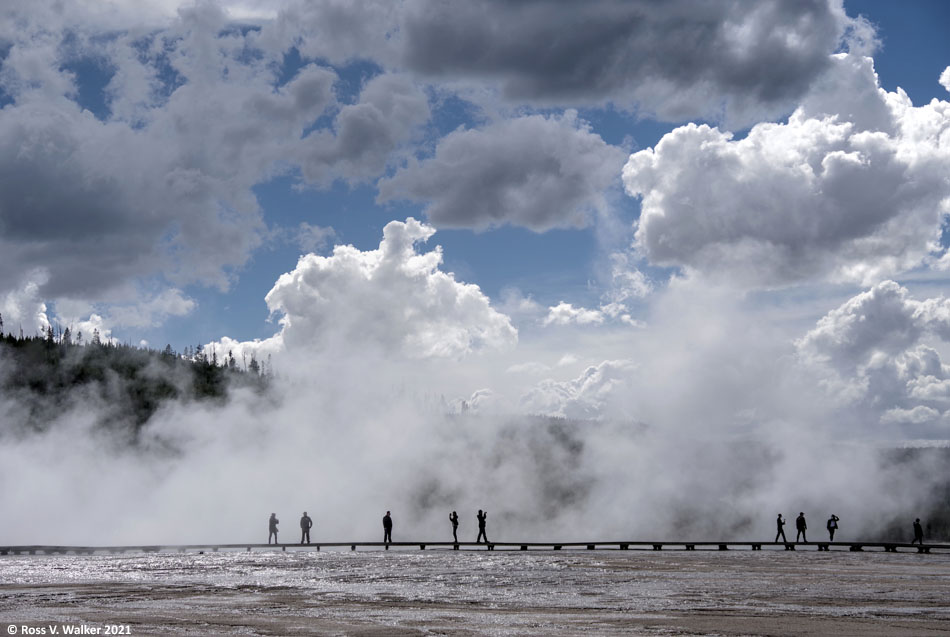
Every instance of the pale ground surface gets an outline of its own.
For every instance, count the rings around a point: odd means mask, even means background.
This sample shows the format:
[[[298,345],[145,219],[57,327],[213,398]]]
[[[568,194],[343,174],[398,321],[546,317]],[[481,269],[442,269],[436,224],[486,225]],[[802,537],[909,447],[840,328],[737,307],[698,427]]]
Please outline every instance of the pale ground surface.
[[[68,556],[10,556],[0,558],[0,634],[7,634],[7,624],[36,628],[81,624],[104,631],[109,624],[128,625],[132,635],[573,635],[585,634],[706,635],[869,635],[905,636],[950,635],[950,554],[814,552],[756,551],[625,551],[501,552],[471,551],[281,552]]]

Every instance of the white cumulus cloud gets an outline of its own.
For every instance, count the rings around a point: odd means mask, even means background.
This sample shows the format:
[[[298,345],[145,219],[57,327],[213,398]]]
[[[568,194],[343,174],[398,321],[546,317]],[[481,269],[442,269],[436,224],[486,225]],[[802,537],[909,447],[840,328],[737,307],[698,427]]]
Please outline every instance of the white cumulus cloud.
[[[379,249],[363,251],[348,245],[337,245],[330,256],[304,255],[293,271],[283,274],[265,298],[271,312],[281,316],[281,331],[270,339],[256,343],[241,343],[228,339],[217,344],[221,351],[252,352],[300,351],[309,353],[370,350],[410,359],[441,357],[455,358],[485,349],[505,349],[517,343],[517,332],[508,317],[492,308],[489,300],[477,286],[456,281],[452,274],[441,271],[442,255],[439,246],[428,252],[416,252],[416,245],[430,238],[436,229],[409,217],[405,222],[393,221],[385,225]]]
[[[862,100],[820,99],[830,89],[823,84],[785,123],[764,123],[754,126],[743,140],[710,126],[690,124],[668,133],[655,147],[632,154],[623,171],[627,193],[642,198],[642,211],[635,242],[649,262],[725,277],[749,285],[772,285],[826,279],[872,283],[923,263],[935,249],[950,190],[950,102],[937,101],[915,108],[903,92],[888,93],[878,88],[870,59],[834,55],[829,81],[839,77],[863,87]]]
[[[950,342],[950,300],[941,297],[918,300],[912,297],[907,289],[892,281],[885,281],[855,296],[820,319],[814,328],[795,343],[799,358],[823,385],[844,404],[853,403],[876,414],[883,424],[920,424],[937,421],[950,402],[950,367],[944,364],[935,346]]]
[[[576,324],[580,325],[599,324],[604,323],[604,314],[599,310],[593,310],[581,307],[575,307],[571,304],[563,301],[556,306],[550,307],[548,314],[541,323],[546,326],[553,325],[565,325]]]

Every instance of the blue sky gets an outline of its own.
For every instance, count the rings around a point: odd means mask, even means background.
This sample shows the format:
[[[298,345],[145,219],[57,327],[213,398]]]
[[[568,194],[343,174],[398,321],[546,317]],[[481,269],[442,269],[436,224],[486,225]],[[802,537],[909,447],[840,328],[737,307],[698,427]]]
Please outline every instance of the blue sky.
[[[157,1],[146,3],[37,3],[9,10],[0,23],[0,139],[3,145],[0,215],[0,306],[7,331],[32,333],[52,324],[158,348],[206,344],[258,356],[316,356],[375,343],[383,354],[456,361],[472,375],[451,387],[461,397],[492,386],[492,375],[525,372],[506,400],[549,413],[568,414],[561,402],[530,402],[546,381],[585,408],[583,373],[625,360],[651,378],[651,356],[681,360],[684,369],[743,365],[722,355],[754,351],[792,358],[848,406],[882,382],[894,393],[860,418],[901,425],[903,435],[945,434],[950,375],[938,358],[948,350],[939,312],[947,285],[948,117],[950,8],[944,2],[668,3],[661,10],[649,3],[377,2]],[[894,315],[862,337],[848,331],[874,322],[873,303],[888,303]],[[384,277],[386,249],[395,250],[399,281]],[[692,345],[696,337],[718,353],[705,363]]]

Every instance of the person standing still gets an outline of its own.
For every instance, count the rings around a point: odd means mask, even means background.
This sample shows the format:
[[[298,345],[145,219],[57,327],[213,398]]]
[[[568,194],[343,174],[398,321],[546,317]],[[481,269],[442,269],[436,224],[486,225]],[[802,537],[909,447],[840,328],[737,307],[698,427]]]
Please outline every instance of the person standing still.
[[[392,521],[390,511],[387,511],[385,515],[382,520],[384,531],[384,543],[388,544],[392,542]]]
[[[786,523],[781,514],[778,514],[777,521],[777,534],[775,538],[775,542],[778,542],[778,538],[781,536],[783,542],[787,543],[787,539],[784,532],[784,528],[783,528]]]
[[[456,511],[452,511],[450,515],[449,514],[449,519],[452,525],[452,529],[454,541],[456,543],[458,542],[457,531],[459,523],[458,518]]]
[[[800,537],[806,544],[807,542],[806,532],[807,526],[803,511],[801,512],[796,520],[796,530],[797,528],[796,542],[798,542]]]
[[[830,541],[834,541],[834,537],[835,533],[838,528],[838,523],[839,519],[837,515],[832,514],[827,523],[827,529],[829,532],[830,537]]]
[[[300,544],[303,544],[306,539],[306,544],[310,544],[310,530],[313,525],[312,520],[305,510],[301,519],[300,518],[301,538]]]
[[[272,543],[271,542],[271,538],[273,536],[274,544],[278,544],[278,527],[279,521],[277,518],[275,513],[272,513],[269,520],[269,529],[268,544]]]
[[[478,510],[477,516],[479,531],[476,543],[480,543],[482,538],[484,538],[485,542],[488,543],[486,531],[487,512],[483,512],[482,510]]]

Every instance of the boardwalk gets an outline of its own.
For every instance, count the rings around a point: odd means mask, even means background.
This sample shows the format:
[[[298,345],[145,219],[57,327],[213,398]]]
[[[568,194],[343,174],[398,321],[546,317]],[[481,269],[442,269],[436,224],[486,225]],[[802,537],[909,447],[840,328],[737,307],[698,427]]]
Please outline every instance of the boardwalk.
[[[510,551],[549,550],[686,550],[769,550],[844,551],[857,552],[866,551],[930,553],[935,552],[950,552],[950,544],[914,544],[902,542],[807,542],[653,541],[553,542],[498,542],[486,543],[464,542],[417,541],[413,542],[315,542],[311,544],[255,544],[251,543],[219,544],[94,546],[19,545],[15,546],[0,546],[0,555],[45,555],[144,552],[209,552],[243,550],[288,550],[318,551],[322,549],[377,550],[404,549],[433,550],[506,550]]]

